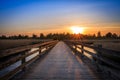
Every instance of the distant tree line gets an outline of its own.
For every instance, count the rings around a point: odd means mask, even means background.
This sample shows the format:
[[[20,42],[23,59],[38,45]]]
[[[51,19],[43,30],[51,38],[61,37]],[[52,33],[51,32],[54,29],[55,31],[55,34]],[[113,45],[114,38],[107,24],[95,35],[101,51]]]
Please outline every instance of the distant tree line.
[[[109,32],[102,36],[100,30],[97,34],[89,35],[90,34],[86,35],[82,34],[77,34],[63,33],[50,33],[46,35],[45,35],[42,33],[41,32],[39,36],[38,36],[35,34],[31,35],[33,36],[31,37],[27,35],[20,35],[22,34],[11,36],[2,35],[1,34],[0,39],[47,39],[62,40],[66,40],[70,39],[68,40],[77,39],[120,39],[120,35],[118,35],[115,33],[113,33]]]

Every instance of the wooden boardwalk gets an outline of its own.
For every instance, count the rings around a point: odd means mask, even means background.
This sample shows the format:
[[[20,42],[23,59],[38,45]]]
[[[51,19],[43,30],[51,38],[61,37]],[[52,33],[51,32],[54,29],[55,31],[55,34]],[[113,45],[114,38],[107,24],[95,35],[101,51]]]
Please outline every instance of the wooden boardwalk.
[[[26,71],[25,74],[21,75],[23,76],[18,79],[20,80],[102,80],[102,78],[100,78],[96,75],[94,73],[88,66],[83,63],[81,59],[77,58],[78,57],[74,55],[74,54],[64,42],[58,42],[56,46],[44,57],[46,58],[44,58],[39,61],[38,61],[29,68],[30,69]]]

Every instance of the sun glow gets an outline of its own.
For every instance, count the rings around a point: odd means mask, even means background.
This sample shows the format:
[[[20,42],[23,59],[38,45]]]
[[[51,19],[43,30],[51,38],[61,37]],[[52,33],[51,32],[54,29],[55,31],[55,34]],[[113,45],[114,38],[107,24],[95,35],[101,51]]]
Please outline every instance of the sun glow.
[[[71,29],[73,33],[77,34],[81,33],[81,35],[84,31],[85,30],[81,27],[76,26],[72,26]]]

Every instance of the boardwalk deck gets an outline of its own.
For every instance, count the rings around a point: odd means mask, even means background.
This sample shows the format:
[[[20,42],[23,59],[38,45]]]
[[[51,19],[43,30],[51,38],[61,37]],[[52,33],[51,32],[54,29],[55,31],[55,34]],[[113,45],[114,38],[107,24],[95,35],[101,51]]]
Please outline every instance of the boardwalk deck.
[[[35,64],[26,72],[25,73],[19,80],[99,80],[102,78],[99,78],[94,74],[93,73],[80,59],[78,60],[74,54],[74,57],[72,52],[66,44],[63,43],[65,42],[59,42],[41,61],[37,61],[37,63]]]

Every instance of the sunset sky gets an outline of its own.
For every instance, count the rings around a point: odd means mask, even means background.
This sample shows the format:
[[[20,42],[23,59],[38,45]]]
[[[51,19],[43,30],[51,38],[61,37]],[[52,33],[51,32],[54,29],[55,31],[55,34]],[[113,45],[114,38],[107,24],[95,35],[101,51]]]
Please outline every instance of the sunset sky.
[[[5,35],[25,34],[30,35],[34,33],[36,34],[43,33],[56,33],[56,32],[60,33],[64,32],[68,32],[72,33],[71,29],[69,29],[73,26],[77,26],[80,27],[84,29],[83,34],[93,34],[99,32],[97,31],[101,31],[103,35],[104,34],[107,32],[109,32],[116,33],[120,35],[120,0],[0,0],[0,35],[6,34]]]

